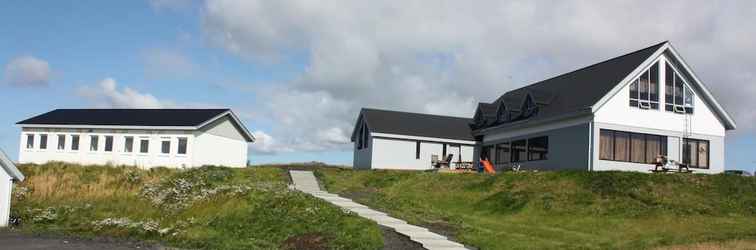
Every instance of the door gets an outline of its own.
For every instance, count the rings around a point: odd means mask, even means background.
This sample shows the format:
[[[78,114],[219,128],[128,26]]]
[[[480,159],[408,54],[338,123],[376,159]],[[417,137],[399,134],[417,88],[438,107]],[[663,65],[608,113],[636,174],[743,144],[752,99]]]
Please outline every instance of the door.
[[[669,160],[673,160],[679,162],[681,162],[681,141],[679,137],[670,137],[672,136],[668,137],[667,150],[668,158]]]

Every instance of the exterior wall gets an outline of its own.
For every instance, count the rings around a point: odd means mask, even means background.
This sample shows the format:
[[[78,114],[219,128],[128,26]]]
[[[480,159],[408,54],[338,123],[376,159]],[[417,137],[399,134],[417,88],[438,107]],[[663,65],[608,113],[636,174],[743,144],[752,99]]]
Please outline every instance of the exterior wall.
[[[241,167],[246,166],[247,158],[247,143],[237,130],[238,137],[233,139],[228,137],[235,137],[228,131],[235,128],[227,118],[221,122],[213,123],[198,131],[174,130],[132,130],[98,129],[35,128],[22,127],[19,149],[19,162],[42,164],[51,161],[59,161],[83,164],[95,164],[130,165],[148,168],[161,166],[168,167],[196,167],[204,165],[219,165],[235,167]],[[178,154],[178,138],[187,138],[187,154]],[[90,135],[99,135],[98,151],[90,151]],[[134,137],[133,152],[125,152],[125,136],[130,136]],[[113,152],[105,152],[105,136],[113,136]],[[149,153],[140,153],[140,139],[149,139]],[[29,133],[35,134],[34,149],[26,149],[27,137]],[[80,139],[78,151],[71,150],[72,144],[71,135],[78,135]],[[170,140],[170,154],[161,153],[161,145],[164,140]],[[40,134],[48,134],[47,149],[40,149]],[[58,135],[65,135],[65,150],[57,150]]]
[[[548,151],[546,160],[530,161],[525,161],[519,162],[521,169],[550,170],[563,170],[570,169],[587,170],[590,156],[589,145],[589,136],[590,132],[589,125],[585,117],[566,121],[516,130],[509,130],[490,133],[484,136],[482,146],[496,145],[500,143],[543,136],[548,136]]]
[[[416,159],[416,148],[418,140],[414,140],[395,138],[372,138],[371,147],[368,149],[372,151],[372,160],[371,169],[390,169],[413,170],[425,170],[432,169],[431,161],[432,155],[438,155],[439,159],[443,159],[443,144],[447,143],[447,154],[455,154],[453,162],[459,161],[458,152],[453,152],[448,145],[453,143],[434,141],[421,141],[420,152],[420,158]],[[461,145],[462,157],[462,161],[473,161],[473,145]]]
[[[634,163],[604,160],[599,159],[600,146],[599,130],[604,129],[667,136],[667,150],[669,158],[676,161],[681,162],[682,150],[681,142],[682,142],[680,131],[671,131],[648,128],[632,127],[613,124],[601,123],[595,123],[593,132],[595,136],[593,140],[594,149],[593,160],[594,164],[593,169],[599,171],[613,170],[630,171],[647,172],[654,167],[652,164]],[[693,134],[689,138],[708,140],[710,144],[709,161],[709,169],[690,168],[696,173],[705,173],[712,174],[723,173],[725,164],[724,151],[724,136],[716,136],[700,134]]]
[[[8,223],[10,211],[10,206],[12,190],[12,178],[0,167],[0,227],[7,227]]]
[[[95,164],[132,165],[142,167],[154,167],[158,166],[175,167],[193,167],[191,153],[194,146],[194,135],[189,131],[168,130],[160,131],[131,130],[95,129],[36,128],[23,128],[20,139],[19,158],[19,163],[30,163],[43,164],[50,161],[59,161],[83,164]],[[187,138],[187,147],[188,151],[186,155],[178,155],[178,137]],[[129,153],[125,151],[125,139],[128,135],[134,137],[133,151]],[[170,154],[161,154],[161,144],[162,140],[171,140]],[[99,135],[97,151],[90,151],[90,135]],[[105,136],[113,136],[113,152],[105,152]],[[149,153],[140,153],[140,139],[149,139]],[[30,132],[35,135],[34,149],[26,149],[27,136]],[[79,135],[79,151],[71,150],[72,144],[71,135]],[[40,149],[40,134],[48,134],[47,149]],[[58,135],[65,135],[65,150],[57,150]]]
[[[211,165],[219,165],[233,167],[245,167],[247,164],[248,156],[247,152],[248,148],[247,142],[228,118],[223,118],[204,127],[195,133],[194,162],[194,166]]]
[[[353,168],[358,169],[370,169],[372,165],[372,154],[374,145],[374,141],[373,137],[369,133],[368,138],[368,148],[358,149],[358,142],[353,143],[354,156],[353,161]]]

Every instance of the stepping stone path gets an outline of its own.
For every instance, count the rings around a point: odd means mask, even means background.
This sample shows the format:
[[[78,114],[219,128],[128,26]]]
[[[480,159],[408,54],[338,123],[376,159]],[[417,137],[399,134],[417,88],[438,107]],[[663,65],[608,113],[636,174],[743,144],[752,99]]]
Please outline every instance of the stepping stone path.
[[[462,244],[448,240],[445,236],[431,232],[425,228],[409,224],[402,220],[391,217],[382,212],[371,209],[369,207],[356,203],[349,199],[321,190],[316,179],[311,171],[303,171],[291,170],[290,173],[293,183],[293,187],[298,190],[329,202],[337,206],[355,213],[362,217],[375,221],[377,224],[391,228],[400,234],[407,236],[413,241],[420,243],[425,248],[431,250],[468,250]]]

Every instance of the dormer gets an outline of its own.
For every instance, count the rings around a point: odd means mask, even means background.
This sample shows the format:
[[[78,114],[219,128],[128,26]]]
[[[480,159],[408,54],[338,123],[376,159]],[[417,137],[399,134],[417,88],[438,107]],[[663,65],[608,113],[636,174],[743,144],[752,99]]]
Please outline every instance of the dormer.
[[[533,116],[537,114],[539,109],[539,107],[534,100],[533,96],[529,93],[526,96],[522,105],[521,112],[521,116],[524,118],[528,118]]]
[[[499,102],[498,105],[496,113],[498,123],[499,122],[506,122],[510,120],[511,118],[511,114],[510,110],[508,110],[505,103],[503,102]]]

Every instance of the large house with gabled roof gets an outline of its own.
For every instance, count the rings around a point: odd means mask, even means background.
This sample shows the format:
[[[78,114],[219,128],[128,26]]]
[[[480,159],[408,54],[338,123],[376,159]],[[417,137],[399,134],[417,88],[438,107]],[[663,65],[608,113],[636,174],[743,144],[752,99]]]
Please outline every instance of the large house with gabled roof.
[[[248,144],[254,142],[255,138],[230,109],[57,109],[16,123],[21,127],[18,162],[41,164],[52,161],[58,161],[85,164],[107,164],[146,167],[197,167],[205,165],[213,165],[233,167],[246,167],[248,160]]]
[[[492,102],[479,104],[467,130],[475,140],[474,160],[487,159],[499,168],[517,165],[524,169],[553,170],[564,169],[648,171],[660,155],[688,166],[695,172],[718,173],[724,171],[725,131],[736,129],[736,124],[670,43],[663,42],[655,45],[507,92]],[[410,122],[394,121],[396,127]],[[355,160],[355,166],[368,167]]]

